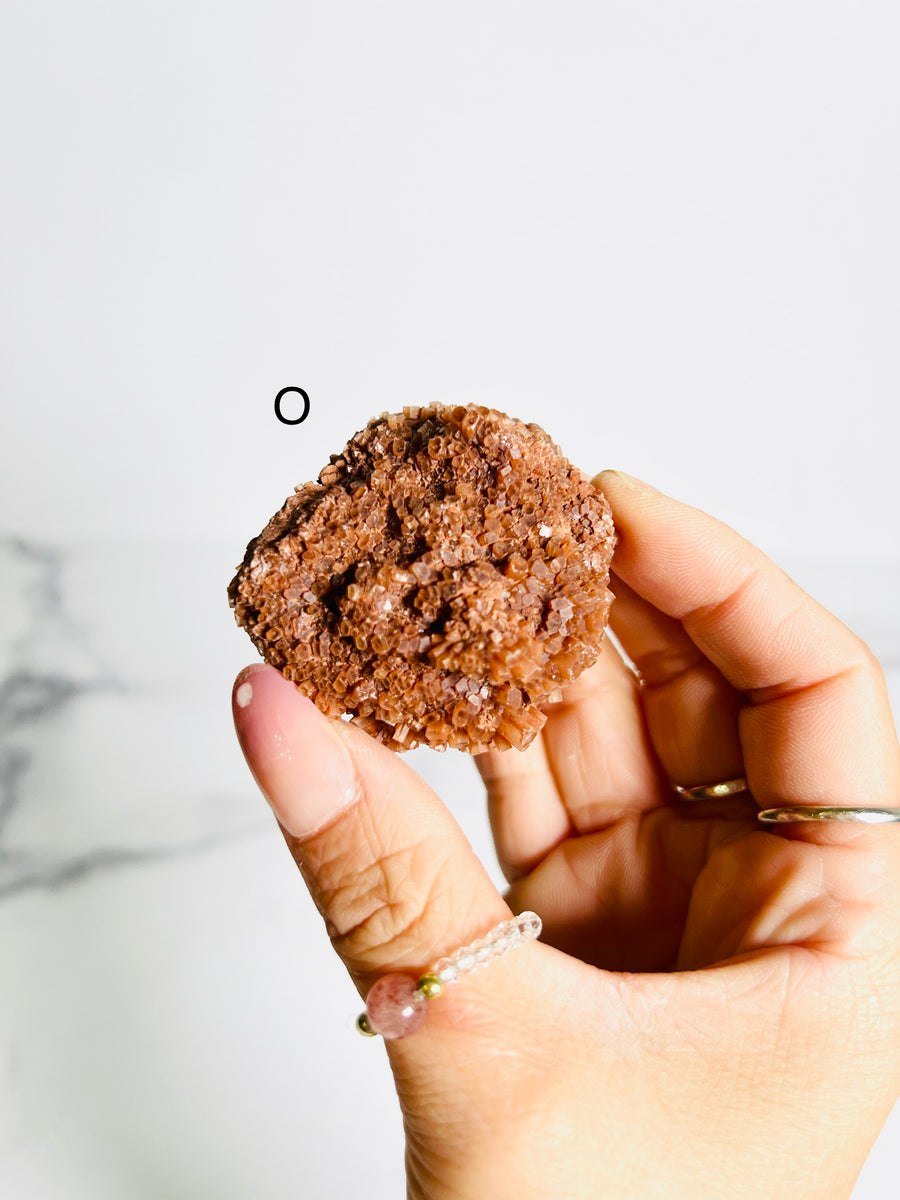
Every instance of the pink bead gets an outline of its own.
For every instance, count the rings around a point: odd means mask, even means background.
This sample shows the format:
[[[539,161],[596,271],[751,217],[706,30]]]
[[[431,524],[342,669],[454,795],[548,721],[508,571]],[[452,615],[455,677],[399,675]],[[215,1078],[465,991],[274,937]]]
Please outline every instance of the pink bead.
[[[366,1014],[371,1029],[386,1039],[395,1039],[405,1037],[417,1031],[425,1020],[426,1012],[426,1001],[424,996],[416,991],[417,981],[409,976],[402,974],[388,974],[374,984],[367,997]]]

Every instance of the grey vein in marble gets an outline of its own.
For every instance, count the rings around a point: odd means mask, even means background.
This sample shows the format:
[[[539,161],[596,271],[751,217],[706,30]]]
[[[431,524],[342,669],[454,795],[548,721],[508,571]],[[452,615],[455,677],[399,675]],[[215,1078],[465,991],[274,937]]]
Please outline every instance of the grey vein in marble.
[[[54,891],[104,872],[202,854],[264,832],[268,836],[271,830],[268,822],[264,828],[258,823],[239,831],[231,831],[220,836],[212,836],[173,845],[162,845],[146,848],[112,847],[100,849],[55,863],[45,863],[23,859],[14,853],[5,858],[0,851],[0,901],[29,890],[38,888]]]
[[[89,638],[66,609],[64,579],[66,557],[61,551],[38,546],[22,538],[0,539],[0,571],[4,580],[0,625],[4,638],[0,668],[0,900],[34,888],[58,889],[106,871],[201,852],[260,831],[260,823],[150,844],[63,847],[59,839],[24,847],[11,844],[11,828],[24,809],[26,784],[53,734],[54,722],[87,695],[132,695],[135,690],[111,672],[91,646]],[[31,795],[27,805],[46,804],[49,798]],[[208,804],[213,811],[218,801],[212,796]]]

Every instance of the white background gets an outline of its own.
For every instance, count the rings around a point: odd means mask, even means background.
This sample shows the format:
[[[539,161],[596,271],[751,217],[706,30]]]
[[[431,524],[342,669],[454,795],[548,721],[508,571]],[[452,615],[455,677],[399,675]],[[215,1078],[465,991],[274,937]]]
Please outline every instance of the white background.
[[[295,484],[309,480],[372,414],[428,401],[483,402],[542,424],[585,471],[619,466],[723,517],[768,551],[871,640],[893,679],[900,655],[896,610],[900,279],[900,11],[893,2],[476,3],[63,3],[7,0],[0,15],[1,533],[28,542],[30,559],[10,544],[3,669],[44,671],[66,641],[64,672],[82,691],[23,730],[32,763],[8,837],[41,865],[0,904],[0,933],[10,948],[0,1058],[10,1117],[0,1138],[0,1191],[18,1200],[285,1197],[401,1194],[400,1133],[380,1050],[348,1036],[354,1001],[233,747],[226,707],[231,675],[254,652],[232,623],[223,591],[244,547]],[[487,854],[483,816],[469,762],[425,757],[420,762]],[[857,1190],[867,1200],[894,1196],[900,1133],[890,1125]],[[275,421],[272,399],[287,384],[310,392],[310,418],[294,429]],[[54,561],[62,596],[40,608],[39,552]],[[77,879],[65,870],[77,854],[95,855]]]

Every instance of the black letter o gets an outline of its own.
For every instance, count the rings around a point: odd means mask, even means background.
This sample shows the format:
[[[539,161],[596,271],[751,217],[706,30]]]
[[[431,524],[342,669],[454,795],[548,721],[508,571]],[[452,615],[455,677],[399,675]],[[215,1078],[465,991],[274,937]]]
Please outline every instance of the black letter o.
[[[302,388],[296,387],[285,387],[279,391],[275,399],[275,413],[279,421],[287,425],[297,425],[303,422],[309,414],[310,408],[310,403],[308,395]],[[282,399],[286,394],[293,392],[299,394],[303,399],[303,411],[301,416],[291,419],[284,416],[281,410],[281,403]]]

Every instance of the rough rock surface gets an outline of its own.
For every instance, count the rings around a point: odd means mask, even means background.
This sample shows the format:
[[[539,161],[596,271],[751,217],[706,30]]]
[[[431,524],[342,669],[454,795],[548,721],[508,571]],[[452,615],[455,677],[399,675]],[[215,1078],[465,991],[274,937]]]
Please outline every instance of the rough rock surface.
[[[609,609],[608,574],[615,538],[609,505],[587,477],[565,459],[543,430],[487,408],[430,406],[374,418],[320,474],[318,482],[300,486],[249,547],[229,590],[230,603],[262,655],[330,716],[346,716],[396,751],[420,744],[471,751],[527,747],[546,720],[539,706],[598,658]]]

